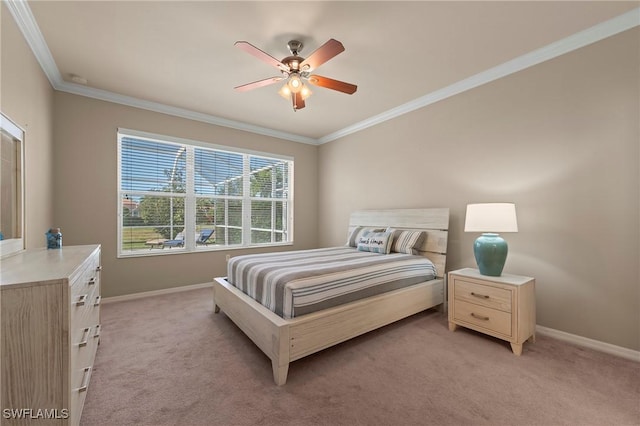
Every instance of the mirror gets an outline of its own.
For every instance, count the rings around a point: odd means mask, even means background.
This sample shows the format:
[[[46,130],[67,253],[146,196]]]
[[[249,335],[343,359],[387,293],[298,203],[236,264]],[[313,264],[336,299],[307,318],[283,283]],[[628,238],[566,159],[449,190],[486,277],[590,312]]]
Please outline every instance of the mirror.
[[[24,249],[24,166],[24,131],[4,115],[0,113],[0,224],[0,258],[13,254]]]

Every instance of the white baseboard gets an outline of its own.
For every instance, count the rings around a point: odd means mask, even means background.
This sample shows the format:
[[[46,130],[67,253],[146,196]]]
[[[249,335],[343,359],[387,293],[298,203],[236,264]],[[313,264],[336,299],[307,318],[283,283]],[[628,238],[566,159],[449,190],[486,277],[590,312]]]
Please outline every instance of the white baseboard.
[[[537,333],[551,337],[580,346],[585,347],[631,360],[640,362],[640,351],[637,351],[603,342],[587,338],[569,333],[537,325],[536,330]],[[211,288],[213,283],[204,283],[170,288],[159,290],[143,292],[119,296],[108,297],[102,299],[102,303],[109,303],[132,300],[154,296],[169,294],[205,288]]]
[[[569,333],[537,325],[536,330],[537,333],[551,337],[580,346],[585,347],[635,361],[640,363],[640,351],[637,351],[603,342],[587,338]]]
[[[205,283],[183,286],[164,289],[144,292],[130,294],[126,295],[103,298],[100,303],[108,303],[132,300],[154,296],[162,295],[186,291],[199,289],[206,288],[210,288],[214,285],[210,282],[209,283]]]

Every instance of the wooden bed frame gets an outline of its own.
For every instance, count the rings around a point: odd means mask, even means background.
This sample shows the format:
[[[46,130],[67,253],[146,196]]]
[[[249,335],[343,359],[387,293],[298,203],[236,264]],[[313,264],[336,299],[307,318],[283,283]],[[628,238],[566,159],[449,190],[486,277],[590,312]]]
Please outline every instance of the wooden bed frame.
[[[437,279],[291,319],[283,319],[248,296],[221,277],[215,278],[213,283],[214,313],[222,311],[271,359],[274,379],[276,385],[284,385],[287,379],[289,363],[321,350],[443,303],[444,299],[444,282],[449,216],[449,208],[431,209],[409,209],[357,211],[350,216],[349,231],[358,226],[375,226],[426,231],[428,236],[420,252],[435,264],[437,271]]]

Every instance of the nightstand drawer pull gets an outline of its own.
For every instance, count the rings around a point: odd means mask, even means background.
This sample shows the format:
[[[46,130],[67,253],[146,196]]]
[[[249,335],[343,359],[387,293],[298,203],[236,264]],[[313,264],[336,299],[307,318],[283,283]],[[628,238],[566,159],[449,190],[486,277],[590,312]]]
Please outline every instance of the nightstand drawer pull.
[[[89,279],[88,284],[89,285],[95,285],[96,283],[96,279],[97,278],[93,277]]]
[[[98,272],[102,270],[102,266],[97,266],[96,268],[96,272],[97,270]]]
[[[472,312],[470,315],[475,318],[478,319],[487,321],[491,318],[488,317],[479,315]]]
[[[97,296],[95,302],[93,306],[99,306],[101,302],[101,296]]]
[[[489,296],[487,295],[483,295],[475,293],[476,292],[471,292],[471,295],[475,297],[485,299],[489,299]]]

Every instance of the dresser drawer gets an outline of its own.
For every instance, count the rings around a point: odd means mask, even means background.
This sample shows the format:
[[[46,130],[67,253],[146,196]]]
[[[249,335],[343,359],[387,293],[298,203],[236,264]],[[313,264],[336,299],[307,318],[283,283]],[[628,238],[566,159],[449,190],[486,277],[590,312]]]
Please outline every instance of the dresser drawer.
[[[460,300],[454,300],[454,320],[458,321],[464,325],[471,325],[509,337],[512,335],[511,314],[498,310]]]
[[[70,384],[70,410],[69,414],[70,418],[69,425],[79,425],[82,410],[86,396],[91,375],[93,371],[92,367],[88,366],[83,368],[73,368],[72,377]]]
[[[71,383],[70,392],[71,408],[72,412],[81,410],[92,370],[98,345],[100,327],[99,323],[89,327],[85,327],[73,334],[73,341],[71,346],[70,357]]]
[[[461,279],[455,277],[454,284],[454,295],[455,299],[460,300],[490,308],[500,310],[506,312],[512,312],[512,290],[485,285],[474,282]]]
[[[70,320],[69,329],[73,336],[82,329],[95,325],[95,323],[99,322],[99,306],[94,306],[97,298],[96,292],[90,291],[91,292],[74,297],[70,302],[69,310],[70,312]]]
[[[77,331],[83,328],[93,326],[99,322],[100,286],[99,257],[92,257],[87,260],[84,267],[71,284],[69,303],[69,307],[71,323],[71,330]]]
[[[71,284],[71,299],[74,300],[78,296],[91,293],[99,284],[99,259],[92,257],[85,264],[81,272]]]
[[[71,355],[71,365],[74,369],[86,367],[92,365],[94,360],[100,333],[100,324],[97,323],[90,326],[84,327],[77,330],[72,333],[72,340],[70,353]]]

